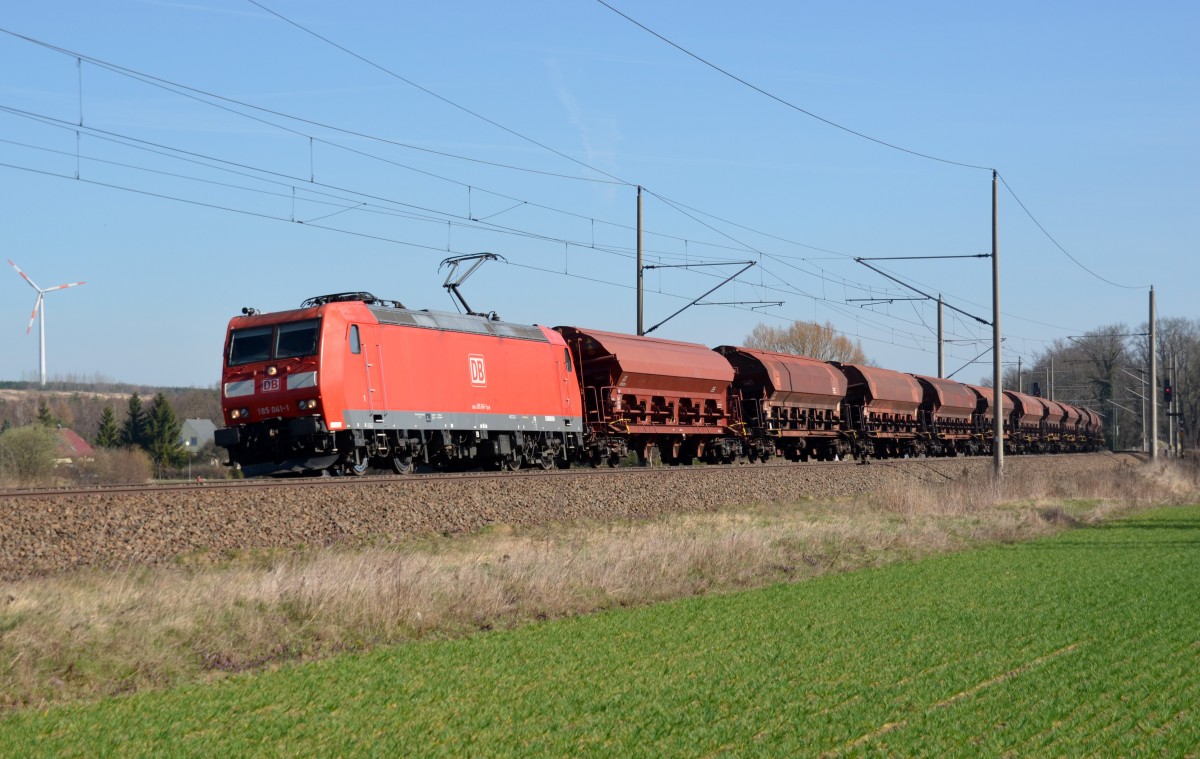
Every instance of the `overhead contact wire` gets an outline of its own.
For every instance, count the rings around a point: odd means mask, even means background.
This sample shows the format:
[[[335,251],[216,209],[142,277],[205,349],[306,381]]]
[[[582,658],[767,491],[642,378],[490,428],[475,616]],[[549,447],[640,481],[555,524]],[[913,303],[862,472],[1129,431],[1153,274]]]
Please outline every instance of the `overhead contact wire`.
[[[992,168],[948,159],[935,156],[900,146],[852,129],[799,106],[748,81],[717,65],[666,37],[619,10],[603,0],[596,0],[597,2],[641,29],[692,58],[731,79],[787,107],[834,128],[877,144],[905,153],[930,160],[971,169],[990,171]]]

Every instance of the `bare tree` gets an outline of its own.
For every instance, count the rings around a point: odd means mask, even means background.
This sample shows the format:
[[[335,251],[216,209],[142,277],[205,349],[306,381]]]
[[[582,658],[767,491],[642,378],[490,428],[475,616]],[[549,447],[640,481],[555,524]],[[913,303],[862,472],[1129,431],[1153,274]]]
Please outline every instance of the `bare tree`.
[[[756,325],[745,341],[746,347],[783,353],[806,356],[824,361],[837,361],[845,363],[864,364],[869,362],[859,343],[839,334],[830,321],[823,324],[797,321],[786,327],[775,327],[762,323]]]
[[[1191,449],[1197,444],[1197,426],[1200,422],[1200,319],[1175,318],[1159,319],[1156,325],[1156,333],[1159,387],[1150,389],[1150,397],[1161,403],[1163,398],[1162,388],[1173,363],[1178,373],[1173,379],[1173,391],[1179,405],[1181,417],[1167,417],[1165,408],[1159,412],[1160,438],[1167,439],[1167,424],[1175,424],[1180,431],[1183,447]],[[1147,336],[1135,339],[1132,349],[1139,362],[1146,368],[1149,364],[1149,341]],[[1144,322],[1139,330],[1148,334],[1148,325]]]

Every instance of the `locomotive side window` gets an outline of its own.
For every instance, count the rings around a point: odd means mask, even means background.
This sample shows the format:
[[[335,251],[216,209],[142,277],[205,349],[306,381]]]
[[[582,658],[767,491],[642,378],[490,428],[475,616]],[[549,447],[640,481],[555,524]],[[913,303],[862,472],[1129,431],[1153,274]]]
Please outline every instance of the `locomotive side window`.
[[[358,325],[352,325],[350,329],[350,349],[352,354],[361,354],[361,345]]]
[[[277,328],[276,348],[274,358],[278,359],[309,356],[316,353],[319,322],[315,319],[303,321],[279,324]]]
[[[229,364],[235,365],[268,360],[270,356],[273,328],[268,326],[239,329],[233,331],[231,337]]]
[[[568,349],[564,347],[564,362],[566,366],[566,371],[568,374],[573,373],[573,366]]]

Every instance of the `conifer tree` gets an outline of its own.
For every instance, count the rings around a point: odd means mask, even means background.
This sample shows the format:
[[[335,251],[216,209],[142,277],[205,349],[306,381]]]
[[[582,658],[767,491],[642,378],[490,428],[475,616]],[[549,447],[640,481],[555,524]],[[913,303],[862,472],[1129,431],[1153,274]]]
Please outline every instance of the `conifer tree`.
[[[186,462],[186,453],[180,441],[181,425],[176,416],[173,408],[164,394],[160,392],[154,398],[148,412],[146,426],[147,450],[155,462],[161,466],[176,467]]]
[[[51,412],[48,405],[45,400],[39,402],[36,418],[37,423],[48,428],[55,428],[60,424],[56,418]]]
[[[127,447],[138,447],[148,449],[147,426],[147,417],[140,398],[136,392],[131,395],[128,405],[127,415],[120,432],[120,445]]]
[[[102,412],[98,431],[95,440],[97,446],[105,448],[118,448],[121,444],[121,431],[117,424],[115,414],[110,406],[105,406]]]

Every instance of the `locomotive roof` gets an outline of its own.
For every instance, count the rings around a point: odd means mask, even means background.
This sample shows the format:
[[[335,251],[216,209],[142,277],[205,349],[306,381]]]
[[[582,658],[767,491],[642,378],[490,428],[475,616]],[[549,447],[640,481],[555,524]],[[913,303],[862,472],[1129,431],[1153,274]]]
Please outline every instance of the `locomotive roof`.
[[[355,298],[343,298],[316,304],[314,299],[305,302],[312,304],[298,309],[235,317],[232,323],[235,327],[269,324],[318,317],[326,308],[355,308],[364,307],[382,324],[386,324],[476,334],[541,342],[552,342],[540,327],[501,321],[483,316],[424,310],[415,310],[397,307],[396,301],[376,301],[371,303]]]
[[[542,329],[537,326],[506,322],[482,316],[423,310],[415,310],[376,305],[365,304],[381,324],[386,324],[487,335],[544,342],[550,342]]]

